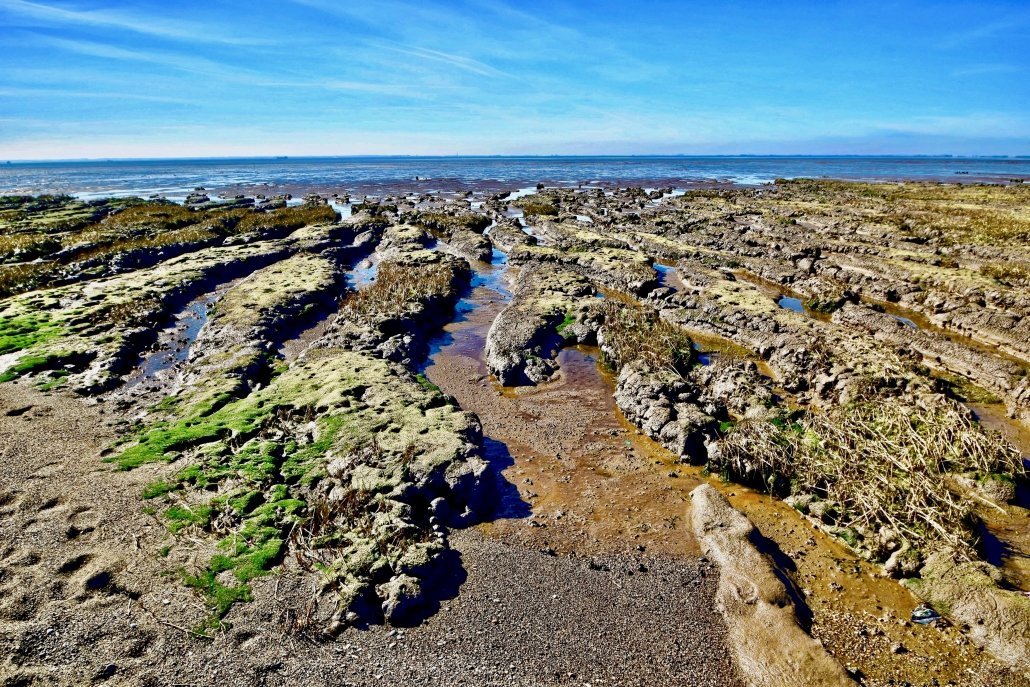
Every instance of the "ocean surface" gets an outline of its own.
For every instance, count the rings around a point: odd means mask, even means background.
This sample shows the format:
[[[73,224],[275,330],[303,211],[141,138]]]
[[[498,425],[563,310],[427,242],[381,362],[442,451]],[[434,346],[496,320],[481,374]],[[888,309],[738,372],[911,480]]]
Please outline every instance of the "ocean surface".
[[[374,194],[402,190],[434,191],[491,190],[541,183],[552,185],[628,185],[687,187],[717,183],[752,185],[769,183],[778,178],[826,178],[869,181],[926,180],[957,182],[1008,182],[1013,179],[1030,179],[1030,158],[886,157],[679,156],[675,157],[368,157],[133,160],[52,162],[0,162],[0,193],[67,193],[87,198],[115,195],[163,196],[177,201],[198,186],[211,192],[274,193],[339,192]]]

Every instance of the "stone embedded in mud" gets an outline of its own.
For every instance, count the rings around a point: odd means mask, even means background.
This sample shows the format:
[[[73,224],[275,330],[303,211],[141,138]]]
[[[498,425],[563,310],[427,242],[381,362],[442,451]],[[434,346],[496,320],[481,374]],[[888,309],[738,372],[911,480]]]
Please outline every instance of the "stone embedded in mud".
[[[826,500],[817,500],[810,502],[808,508],[808,514],[824,523],[831,524],[836,521],[838,511],[837,504],[832,501]]]
[[[784,502],[797,510],[803,514],[807,514],[811,504],[817,500],[816,496],[812,494],[792,494],[784,499]]]
[[[693,462],[703,462],[708,458],[705,443],[707,430],[715,424],[714,419],[702,411],[695,402],[678,400],[684,398],[696,397],[697,390],[688,381],[669,371],[653,371],[640,363],[634,362],[623,367],[619,373],[616,384],[615,401],[629,421],[641,428],[647,435],[660,443],[681,458]]]
[[[952,621],[961,624],[972,641],[988,651],[997,658],[1030,678],[1030,598],[1017,591],[1001,588],[1002,576],[999,570],[986,563],[975,561],[964,561],[951,550],[944,550],[930,556],[921,570],[919,578],[907,580],[906,584],[919,596]]]
[[[954,479],[956,484],[962,488],[970,491],[978,497],[996,505],[1003,505],[1011,502],[1015,499],[1017,491],[1015,481],[1007,475],[991,474],[980,476],[974,473],[966,475],[956,475]]]

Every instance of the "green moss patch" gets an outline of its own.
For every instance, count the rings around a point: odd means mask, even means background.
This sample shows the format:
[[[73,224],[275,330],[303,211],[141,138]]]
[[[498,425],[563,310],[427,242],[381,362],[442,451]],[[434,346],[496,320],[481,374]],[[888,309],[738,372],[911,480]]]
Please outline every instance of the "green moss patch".
[[[79,366],[84,362],[82,354],[71,352],[52,352],[38,355],[28,355],[22,358],[14,365],[0,375],[0,382],[8,382],[26,375],[39,373],[43,371],[59,369],[66,365],[72,365]]]
[[[64,334],[65,328],[47,313],[5,317],[0,316],[0,354],[5,354],[20,351],[59,337]]]
[[[202,570],[185,576],[186,583],[203,594],[211,614],[196,631],[205,637],[218,627],[234,602],[250,599],[249,581],[273,571],[291,546],[290,533],[301,538],[292,545],[305,564],[321,571],[345,605],[356,587],[371,590],[383,575],[424,566],[432,551],[426,509],[431,493],[411,502],[398,500],[417,483],[445,486],[461,476],[465,457],[473,451],[468,439],[479,430],[465,414],[441,402],[440,393],[424,377],[412,381],[401,368],[380,359],[340,349],[319,349],[272,380],[268,386],[246,397],[183,401],[188,415],[143,429],[136,443],[111,458],[121,468],[130,469],[147,461],[181,459],[185,465],[169,478],[147,485],[142,496],[163,504],[160,517],[175,535],[189,531],[216,538],[216,553]]]

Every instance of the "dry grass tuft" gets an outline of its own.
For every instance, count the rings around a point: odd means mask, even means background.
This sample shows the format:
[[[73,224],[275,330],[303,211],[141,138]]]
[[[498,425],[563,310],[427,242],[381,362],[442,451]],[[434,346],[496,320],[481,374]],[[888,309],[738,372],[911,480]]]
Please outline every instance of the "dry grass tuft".
[[[600,335],[603,363],[616,370],[634,361],[641,361],[653,370],[666,370],[681,376],[687,373],[693,360],[693,342],[682,329],[661,319],[654,311],[609,300],[602,306],[604,322]]]
[[[342,312],[350,319],[372,325],[382,320],[401,317],[412,302],[425,303],[433,299],[446,297],[451,291],[456,274],[453,268],[445,263],[431,263],[412,265],[393,262],[381,262],[375,280],[371,286],[351,294],[343,301]]]
[[[986,263],[980,266],[979,271],[982,275],[995,280],[1001,284],[1009,286],[1025,286],[1030,285],[1030,268],[1025,265],[1016,263],[1005,263],[1001,264],[991,263]]]
[[[948,488],[948,476],[958,473],[1025,475],[1019,455],[1002,437],[985,431],[966,414],[945,404],[924,407],[899,404],[895,399],[869,399],[822,414],[807,414],[794,421],[783,418],[742,420],[720,444],[719,456],[711,467],[749,482],[759,482],[798,494],[813,494],[838,504],[838,525],[860,531],[889,527],[917,549],[940,542],[968,551],[973,536],[969,524],[974,502],[971,497],[957,495]]]

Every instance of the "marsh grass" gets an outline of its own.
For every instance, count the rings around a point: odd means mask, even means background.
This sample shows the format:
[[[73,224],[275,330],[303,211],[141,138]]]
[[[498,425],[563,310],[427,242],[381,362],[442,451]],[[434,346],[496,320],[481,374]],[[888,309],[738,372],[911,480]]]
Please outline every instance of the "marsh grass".
[[[31,225],[32,215],[28,215],[22,223],[29,227],[0,234],[0,258],[13,263],[0,266],[0,297],[52,285],[81,269],[112,261],[116,256],[138,251],[175,246],[194,249],[213,241],[242,234],[275,235],[313,224],[335,223],[340,218],[337,212],[327,205],[304,205],[265,211],[249,208],[215,208],[195,210],[169,202],[138,201],[134,204],[104,206],[87,214],[87,218],[99,218],[76,225],[70,230],[54,234],[43,233]],[[46,262],[29,263],[37,257],[49,258]]]
[[[28,261],[48,254],[60,248],[61,243],[53,237],[36,233],[6,233],[0,235],[0,260],[9,260]]]
[[[108,309],[105,314],[107,323],[130,326],[137,326],[147,323],[153,314],[162,310],[163,306],[161,299],[156,294],[143,294],[136,298],[117,303]]]
[[[971,554],[972,531],[969,520],[976,502],[972,497],[954,493],[948,486],[949,476],[958,473],[1026,475],[1019,455],[1001,436],[985,431],[967,415],[954,407],[905,405],[891,399],[871,398],[824,413],[800,413],[794,416],[741,420],[721,442],[718,457],[710,469],[784,493],[813,494],[838,504],[838,526],[855,530],[873,530],[888,526],[920,551],[941,542]]]
[[[600,310],[605,320],[599,337],[602,341],[602,360],[610,369],[617,370],[634,361],[640,361],[653,370],[665,370],[680,376],[687,374],[694,359],[693,342],[687,333],[679,327],[661,319],[655,312],[639,307],[606,300]]]
[[[53,263],[14,263],[16,264],[0,265],[0,297],[12,295],[35,288],[44,281],[44,277],[53,271]]]
[[[979,272],[984,276],[993,279],[1003,285],[1010,286],[1025,286],[1030,285],[1030,267],[1015,263],[996,264],[994,263],[984,263],[979,268]]]
[[[368,287],[348,295],[343,301],[342,312],[350,319],[373,325],[383,320],[401,317],[413,302],[426,303],[433,299],[444,297],[450,293],[456,275],[454,269],[446,263],[430,263],[411,265],[387,261],[379,264],[375,281]]]
[[[515,200],[512,204],[522,209],[525,215],[552,216],[556,216],[559,214],[558,209],[553,203],[551,199],[538,195],[531,195]]]

